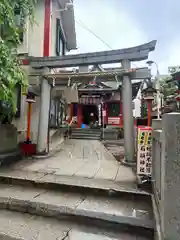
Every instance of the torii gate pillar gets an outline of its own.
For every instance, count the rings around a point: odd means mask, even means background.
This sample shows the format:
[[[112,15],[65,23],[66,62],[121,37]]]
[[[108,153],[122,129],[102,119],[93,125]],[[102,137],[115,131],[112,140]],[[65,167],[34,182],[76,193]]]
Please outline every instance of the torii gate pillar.
[[[124,132],[124,137],[125,157],[125,162],[130,163],[128,164],[134,163],[135,144],[134,137],[134,127],[133,118],[132,99],[132,85],[131,80],[129,75],[124,75],[123,78],[122,90],[123,108],[123,112]],[[124,60],[120,63],[122,63],[122,67],[125,69],[129,69],[131,68],[129,60]]]
[[[41,82],[41,87],[40,106],[40,110],[39,119],[38,132],[37,149],[37,153],[39,154],[43,154],[47,152],[48,137],[48,133],[49,115],[50,102],[51,94],[51,86],[46,79],[42,79]]]

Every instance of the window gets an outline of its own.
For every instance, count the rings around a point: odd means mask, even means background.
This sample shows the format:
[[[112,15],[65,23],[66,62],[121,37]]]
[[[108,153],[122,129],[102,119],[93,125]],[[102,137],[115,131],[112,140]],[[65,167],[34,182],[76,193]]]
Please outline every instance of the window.
[[[65,46],[66,48],[65,40],[63,36],[61,28],[60,19],[57,19],[56,22],[56,54],[59,56],[65,55]]]
[[[112,103],[108,103],[108,116],[111,117],[119,117],[120,115],[120,103],[116,102],[110,102]]]

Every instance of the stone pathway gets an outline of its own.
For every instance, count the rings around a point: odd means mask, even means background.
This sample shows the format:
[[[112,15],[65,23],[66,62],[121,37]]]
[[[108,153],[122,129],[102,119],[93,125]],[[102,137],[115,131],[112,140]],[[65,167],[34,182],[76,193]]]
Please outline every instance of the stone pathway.
[[[0,168],[0,239],[13,239],[20,240],[35,239],[42,240],[49,239],[56,240],[95,239],[99,240],[104,239],[111,240],[116,239],[133,240],[137,239],[142,240],[148,240],[153,239],[154,225],[154,221],[151,202],[151,195],[137,188],[135,175],[129,167],[124,166],[113,157],[99,140],[71,140],[69,139],[64,141],[54,153],[55,154],[46,158],[30,159],[25,159],[9,167]]]
[[[126,182],[135,182],[135,176],[131,169],[127,167],[120,164],[108,151],[100,141],[96,140],[82,140],[68,139],[63,142],[60,146],[59,151],[53,156],[49,158],[45,159],[38,159],[18,162],[11,168],[14,170],[26,171],[31,172],[39,172],[48,174],[49,173],[57,175],[83,177],[93,179],[101,179]]]

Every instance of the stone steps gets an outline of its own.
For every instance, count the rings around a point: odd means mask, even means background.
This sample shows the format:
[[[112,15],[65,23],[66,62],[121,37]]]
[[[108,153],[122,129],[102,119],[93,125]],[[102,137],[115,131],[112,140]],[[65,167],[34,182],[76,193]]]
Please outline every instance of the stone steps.
[[[55,190],[40,188],[34,188],[25,186],[17,185],[0,184],[0,224],[0,234],[5,233],[9,236],[18,239],[64,239],[73,228],[79,235],[82,230],[77,230],[77,224],[80,228],[84,224],[86,228],[89,227],[89,231],[87,231],[87,235],[81,239],[88,239],[88,232],[93,235],[93,227],[104,228],[108,232],[106,226],[111,226],[111,232],[113,228],[118,229],[118,237],[113,239],[152,239],[154,228],[154,222],[151,210],[151,199],[148,200],[146,195],[146,202],[143,196],[127,194],[122,194],[121,197],[107,196],[98,195],[95,196],[90,193],[77,193],[69,191]],[[95,239],[112,239],[97,235],[99,231],[95,233],[96,237]],[[72,235],[69,239],[78,239]],[[10,222],[12,226],[11,229],[8,233]],[[18,223],[21,227],[18,232]],[[23,215],[19,213],[27,213]],[[46,230],[45,226],[49,226]]]
[[[20,213],[12,211],[4,210],[0,210],[0,239],[3,240],[38,240],[87,240],[91,239],[100,240],[117,240],[121,239],[126,240],[136,240],[134,239],[143,240],[149,240],[153,238],[148,237],[140,236],[135,232],[128,233],[126,229],[119,231],[118,229],[114,229],[109,225],[104,226],[100,226],[100,224],[96,226],[90,226],[89,224],[81,223],[74,223],[68,219],[64,220],[58,220],[46,217],[42,217],[25,213]]]
[[[100,140],[101,138],[101,130],[99,129],[72,129],[72,131],[71,138],[74,139],[85,139]]]

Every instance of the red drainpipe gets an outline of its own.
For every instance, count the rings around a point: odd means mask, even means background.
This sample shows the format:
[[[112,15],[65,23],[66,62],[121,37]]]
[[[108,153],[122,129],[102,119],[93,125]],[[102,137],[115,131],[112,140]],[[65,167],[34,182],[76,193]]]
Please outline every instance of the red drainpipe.
[[[45,4],[44,21],[44,35],[43,52],[43,56],[46,57],[44,56],[49,56],[50,54],[50,31],[51,25],[50,27],[51,23],[51,8],[52,0],[45,0]]]

